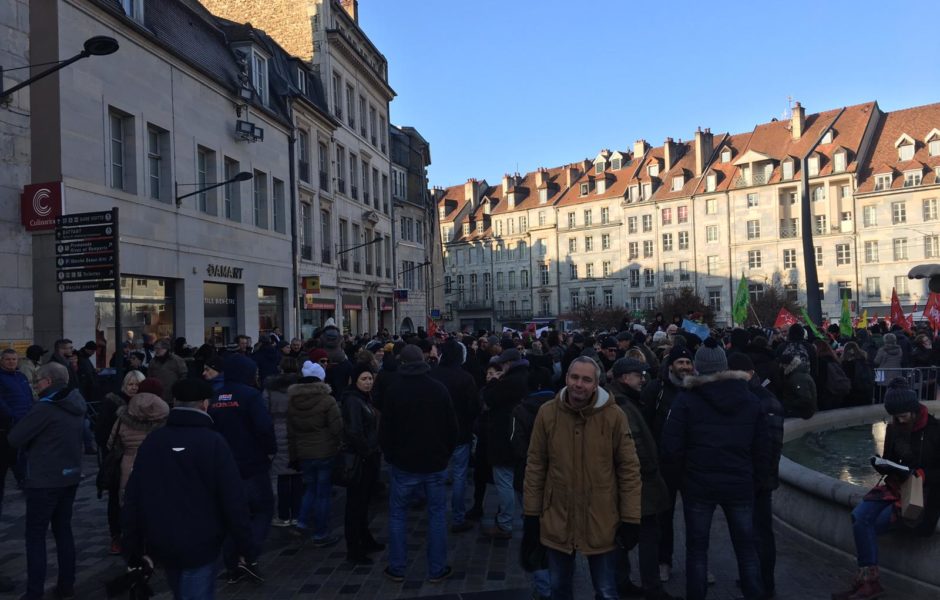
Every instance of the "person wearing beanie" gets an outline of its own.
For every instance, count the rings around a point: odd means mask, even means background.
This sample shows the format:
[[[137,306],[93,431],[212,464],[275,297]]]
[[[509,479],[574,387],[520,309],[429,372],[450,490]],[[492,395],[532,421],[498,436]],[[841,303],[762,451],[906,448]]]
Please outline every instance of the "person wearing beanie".
[[[457,417],[459,428],[457,444],[451,459],[452,477],[452,491],[451,532],[458,533],[471,530],[473,526],[466,518],[466,502],[465,495],[474,423],[481,410],[479,394],[475,380],[463,367],[464,353],[462,345],[453,339],[448,339],[442,346],[442,352],[438,366],[431,371],[431,377],[438,381],[446,387],[451,397]]]
[[[220,355],[213,355],[205,360],[202,374],[202,378],[211,384],[215,393],[220,393],[224,383],[224,358]]]
[[[889,382],[885,395],[884,409],[892,418],[885,431],[883,458],[906,467],[911,471],[910,477],[919,477],[922,481],[925,508],[919,518],[912,520],[903,518],[900,511],[901,487],[907,476],[900,475],[895,471],[883,472],[884,482],[868,492],[852,512],[851,520],[856,549],[858,572],[849,589],[831,594],[834,600],[861,600],[880,597],[885,592],[880,582],[878,537],[889,531],[899,531],[918,536],[931,536],[935,531],[940,513],[940,424],[919,401],[916,393],[904,378],[898,377]]]
[[[417,490],[423,489],[427,498],[428,524],[428,539],[427,576],[431,583],[441,582],[453,573],[447,561],[446,498],[445,483],[447,466],[458,444],[460,429],[457,417],[448,389],[430,376],[430,369],[420,348],[414,345],[406,345],[400,353],[401,364],[397,371],[397,376],[386,391],[379,431],[379,442],[388,464],[390,477],[389,506],[388,566],[385,570],[386,577],[395,582],[403,582],[407,565],[406,536],[409,503]]]
[[[747,599],[764,598],[764,592],[754,534],[754,491],[757,483],[763,479],[769,462],[770,446],[766,419],[760,402],[748,388],[749,373],[729,370],[727,356],[714,338],[707,337],[697,351],[693,362],[698,375],[686,377],[673,404],[662,433],[662,460],[676,466],[681,474],[681,487],[686,530],[686,597],[690,600],[704,600],[707,589],[707,553],[712,517],[716,507],[721,506],[725,514],[736,554],[742,591]]]
[[[224,358],[225,381],[220,391],[216,393],[207,411],[214,423],[214,427],[229,443],[239,469],[245,496],[248,500],[251,525],[251,552],[245,557],[245,566],[240,565],[233,545],[229,543],[224,546],[223,555],[229,581],[234,583],[248,575],[260,582],[264,579],[257,567],[257,561],[262,552],[262,547],[270,529],[274,513],[274,496],[269,473],[271,460],[277,451],[276,439],[272,419],[256,386],[257,368],[255,362],[249,357],[239,353],[231,353]]]
[[[679,344],[673,346],[664,361],[664,369],[659,378],[649,381],[643,389],[640,401],[641,411],[651,429],[657,449],[660,446],[663,428],[672,405],[681,388],[683,379],[694,374],[693,355],[686,346]],[[680,474],[676,466],[660,460],[660,472],[667,486],[669,495],[668,506],[658,520],[660,527],[660,539],[658,549],[659,574],[661,583],[668,582],[671,577],[672,561],[674,549],[674,509],[680,482]]]
[[[184,379],[188,376],[188,367],[185,360],[171,352],[169,340],[161,339],[154,344],[154,356],[148,366],[148,378],[156,378],[162,385],[162,398],[168,405],[172,404],[172,385],[178,381]]]

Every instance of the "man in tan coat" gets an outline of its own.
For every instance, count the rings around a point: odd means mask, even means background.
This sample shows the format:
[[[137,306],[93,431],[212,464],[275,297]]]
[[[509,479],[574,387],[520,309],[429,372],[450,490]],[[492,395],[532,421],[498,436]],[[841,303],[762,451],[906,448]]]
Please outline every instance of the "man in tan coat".
[[[615,571],[617,547],[631,549],[638,541],[641,512],[641,483],[639,462],[627,417],[605,390],[598,387],[601,369],[591,358],[579,357],[572,361],[566,374],[566,385],[555,398],[542,406],[536,418],[529,447],[524,484],[524,529],[522,557],[531,556],[540,544],[545,547],[551,579],[552,598],[573,598],[574,552],[580,552],[588,558],[596,598],[618,599]]]

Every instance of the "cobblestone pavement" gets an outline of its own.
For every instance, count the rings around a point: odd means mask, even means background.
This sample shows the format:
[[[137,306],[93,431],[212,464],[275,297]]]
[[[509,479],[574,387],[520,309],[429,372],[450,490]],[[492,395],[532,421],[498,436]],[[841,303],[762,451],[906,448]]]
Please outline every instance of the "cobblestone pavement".
[[[449,563],[455,568],[453,577],[439,585],[426,582],[425,552],[426,514],[413,510],[409,534],[409,568],[404,583],[394,584],[383,577],[384,557],[377,554],[375,566],[354,567],[344,562],[345,550],[342,542],[330,549],[318,549],[305,545],[283,528],[273,528],[261,562],[267,581],[262,585],[247,582],[231,585],[219,580],[219,598],[236,600],[301,598],[374,599],[432,598],[442,600],[522,600],[530,597],[526,575],[517,565],[519,533],[510,541],[492,541],[473,531],[448,537]],[[801,537],[778,526],[777,599],[825,599],[851,577],[853,566],[850,559],[822,551]],[[93,476],[85,476],[75,503],[74,526],[77,549],[77,598],[104,598],[103,583],[121,572],[123,566],[120,557],[107,556],[106,499],[96,499]],[[23,538],[25,505],[22,493],[9,480],[0,525],[0,571],[20,583],[19,593],[25,590],[25,556]],[[709,599],[725,600],[737,597],[735,562],[723,517],[718,510],[713,527],[709,568],[718,581],[709,591]],[[684,544],[681,523],[677,523],[675,569],[667,590],[676,595],[684,595]],[[386,539],[386,508],[381,501],[373,504],[373,532],[380,541]],[[342,535],[343,490],[334,492],[333,532]],[[578,567],[577,598],[592,598],[584,560]],[[157,599],[171,599],[161,575],[152,578]],[[55,583],[54,543],[49,544],[50,557],[47,590]],[[495,493],[487,498],[487,515],[491,520],[495,511]],[[86,474],[95,472],[94,458],[87,459]],[[918,598],[917,593],[906,592],[895,597]]]

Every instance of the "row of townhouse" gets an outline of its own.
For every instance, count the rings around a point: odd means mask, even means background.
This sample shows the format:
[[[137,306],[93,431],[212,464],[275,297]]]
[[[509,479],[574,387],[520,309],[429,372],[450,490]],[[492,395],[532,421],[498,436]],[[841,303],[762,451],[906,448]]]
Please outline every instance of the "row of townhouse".
[[[65,214],[119,208],[122,321],[128,336],[184,336],[192,343],[229,344],[239,332],[255,337],[278,326],[288,336],[307,335],[331,317],[350,334],[400,328],[392,291],[398,286],[396,213],[392,200],[389,104],[395,94],[387,82],[387,62],[359,27],[356,3],[331,0],[304,2],[240,0],[60,0],[30,5],[32,29],[31,63],[59,60],[92,36],[107,35],[119,41],[117,53],[82,61],[32,84],[22,101],[32,115],[30,179],[61,190]],[[103,339],[111,351],[115,346],[113,291],[63,292],[56,290],[55,237],[51,230],[29,232],[15,231],[24,246],[32,293],[21,299],[23,313],[42,316],[18,335],[45,345],[64,335],[76,340]],[[422,177],[425,164],[408,167]],[[431,160],[427,148],[418,158]],[[430,240],[438,230],[432,220]],[[298,18],[284,20],[288,10]]]
[[[742,274],[747,278],[749,293],[756,299],[773,284],[801,303],[806,299],[803,247],[802,202],[810,204],[812,240],[824,315],[838,316],[842,297],[850,299],[854,310],[884,315],[894,287],[908,309],[927,300],[925,283],[905,277],[910,267],[940,257],[940,223],[936,209],[940,190],[940,103],[885,113],[873,102],[808,115],[797,102],[789,119],[760,124],[749,133],[717,135],[701,128],[686,142],[669,139],[656,148],[639,139],[631,149],[599,152],[595,159],[503,178],[498,186],[471,179],[463,185],[436,190],[445,264],[445,315],[450,326],[483,328],[559,318],[582,304],[650,311],[687,286],[714,307],[719,322],[729,323],[732,298]],[[803,168],[809,185],[803,189]]]

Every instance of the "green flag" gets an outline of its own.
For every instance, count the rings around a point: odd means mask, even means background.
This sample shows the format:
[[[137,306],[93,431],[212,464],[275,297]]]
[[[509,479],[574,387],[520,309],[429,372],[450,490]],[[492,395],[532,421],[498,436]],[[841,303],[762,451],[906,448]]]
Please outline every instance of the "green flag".
[[[840,329],[840,334],[847,337],[851,337],[853,331],[849,306],[847,298],[843,298],[842,303],[839,327]]]
[[[813,323],[810,318],[806,312],[805,308],[801,307],[801,313],[805,323],[810,329],[813,333],[818,339],[826,339],[819,331]]]
[[[746,278],[742,275],[737,291],[732,311],[733,322],[737,325],[743,325],[747,317],[748,299],[748,286]]]

